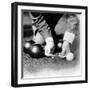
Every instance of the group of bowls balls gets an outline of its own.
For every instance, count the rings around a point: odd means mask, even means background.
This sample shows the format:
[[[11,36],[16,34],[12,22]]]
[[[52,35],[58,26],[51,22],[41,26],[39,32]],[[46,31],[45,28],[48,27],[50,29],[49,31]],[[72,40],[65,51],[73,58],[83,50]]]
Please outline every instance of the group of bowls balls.
[[[33,45],[29,42],[25,42],[24,47],[25,54],[26,53],[31,54],[29,55],[33,58],[41,58],[45,56],[44,54],[44,50],[42,46],[39,44],[33,44]],[[66,58],[67,61],[72,61],[74,58],[74,54],[71,52],[70,52],[65,56],[63,57]],[[60,48],[62,47],[62,43],[59,42],[57,45],[59,49]]]

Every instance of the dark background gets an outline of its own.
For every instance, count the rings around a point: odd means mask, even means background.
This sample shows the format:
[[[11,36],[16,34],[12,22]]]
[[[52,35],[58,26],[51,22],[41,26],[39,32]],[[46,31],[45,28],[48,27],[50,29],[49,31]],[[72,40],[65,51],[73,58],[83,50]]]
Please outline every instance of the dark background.
[[[31,21],[29,14],[30,13],[32,13],[35,17],[39,15],[42,15],[44,17],[44,21],[45,19],[47,23],[50,28],[52,35],[55,41],[56,44],[61,37],[62,40],[63,35],[56,35],[55,31],[54,30],[55,26],[60,18],[62,17],[64,13],[62,14],[63,13],[58,13],[54,12],[56,13],[50,12],[43,12],[37,11],[39,12],[34,11],[30,12],[32,11],[23,11],[23,32],[24,30],[23,37],[27,39],[29,39],[32,35],[33,37],[33,32],[31,24],[32,24]]]

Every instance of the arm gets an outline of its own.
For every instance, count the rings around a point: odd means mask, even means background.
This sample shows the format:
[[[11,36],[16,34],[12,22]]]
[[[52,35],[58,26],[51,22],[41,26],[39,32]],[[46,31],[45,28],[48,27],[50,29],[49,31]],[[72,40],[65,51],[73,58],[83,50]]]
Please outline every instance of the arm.
[[[51,50],[52,52],[52,50],[54,47],[54,42],[52,37],[48,37],[45,39],[46,43],[44,50],[45,48],[45,55],[48,56],[53,56]]]
[[[62,45],[62,50],[61,54],[64,55],[68,53],[69,51],[70,53],[70,44],[72,44],[75,38],[75,34],[67,31],[68,32],[65,32],[63,40],[64,40],[63,47]]]

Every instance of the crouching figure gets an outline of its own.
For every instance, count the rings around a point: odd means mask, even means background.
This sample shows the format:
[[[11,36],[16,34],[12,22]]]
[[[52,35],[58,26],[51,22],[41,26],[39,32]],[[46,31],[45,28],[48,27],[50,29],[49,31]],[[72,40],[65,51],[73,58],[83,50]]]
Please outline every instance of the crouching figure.
[[[63,38],[62,50],[60,54],[60,55],[64,56],[71,52],[70,46],[72,46],[73,42],[75,39],[79,31],[79,20],[77,15],[73,14],[64,14],[58,21],[56,25],[54,30],[57,35],[59,35],[63,34],[64,35]]]
[[[31,13],[30,12],[30,16],[32,19],[32,28],[34,33],[33,37],[33,41],[37,44],[43,45],[45,43],[44,47],[45,55],[48,56],[52,56],[52,50],[54,47],[54,42],[53,37],[52,37],[50,28],[44,18],[40,13],[36,15],[37,14]]]

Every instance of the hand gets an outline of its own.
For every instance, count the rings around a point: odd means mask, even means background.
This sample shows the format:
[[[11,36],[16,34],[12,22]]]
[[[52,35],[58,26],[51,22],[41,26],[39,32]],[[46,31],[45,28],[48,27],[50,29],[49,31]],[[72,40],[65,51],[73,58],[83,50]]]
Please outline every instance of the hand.
[[[63,45],[62,46],[62,50],[61,55],[64,56],[68,53],[70,52],[70,45],[68,41],[64,41]]]
[[[44,50],[45,48],[45,55],[48,56],[53,56],[52,53],[51,54],[53,47],[54,49],[54,42],[52,38],[50,37],[48,37],[46,41],[46,44]]]

